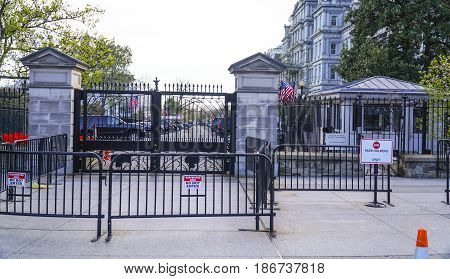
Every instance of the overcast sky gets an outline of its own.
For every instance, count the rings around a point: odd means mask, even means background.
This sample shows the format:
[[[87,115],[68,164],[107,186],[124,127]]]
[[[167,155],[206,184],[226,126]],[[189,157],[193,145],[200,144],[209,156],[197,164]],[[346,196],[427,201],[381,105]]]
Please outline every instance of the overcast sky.
[[[234,80],[227,70],[231,64],[258,52],[262,52],[279,45],[283,35],[283,26],[287,22],[297,0],[130,0],[66,0],[73,5],[92,4],[105,10],[105,14],[100,19],[96,31],[100,34],[115,38],[118,43],[127,45],[133,50],[133,64],[131,68],[132,73],[139,79],[152,80],[156,75],[162,82],[187,81],[194,83],[203,83],[222,84],[228,90],[234,89]]]

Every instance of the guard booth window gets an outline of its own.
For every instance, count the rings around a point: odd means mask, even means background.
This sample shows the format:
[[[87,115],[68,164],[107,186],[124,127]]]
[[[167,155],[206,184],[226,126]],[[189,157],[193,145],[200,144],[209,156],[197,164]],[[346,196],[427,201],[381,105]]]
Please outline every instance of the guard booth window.
[[[401,133],[401,123],[403,110],[401,105],[394,105],[392,106],[393,114],[393,121],[392,126],[393,132],[399,133],[400,131]]]
[[[357,128],[362,126],[362,121],[361,117],[362,109],[361,105],[355,102],[354,104],[353,102],[353,118],[352,116],[353,124],[353,130],[354,132],[357,131]]]
[[[326,123],[325,132],[329,133],[333,133],[337,132],[341,130],[341,105],[339,104],[334,104],[326,107]]]
[[[376,131],[381,132],[386,131],[390,131],[390,105],[364,105],[364,131]]]

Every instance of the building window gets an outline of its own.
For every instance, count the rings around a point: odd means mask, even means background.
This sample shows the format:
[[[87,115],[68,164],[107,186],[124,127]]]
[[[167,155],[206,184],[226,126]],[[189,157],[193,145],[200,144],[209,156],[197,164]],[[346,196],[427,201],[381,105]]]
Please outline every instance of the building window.
[[[392,125],[393,131],[397,133],[400,132],[401,128],[401,123],[403,108],[402,110],[402,105],[394,105],[392,106],[393,114],[393,118]]]
[[[336,53],[336,43],[331,43],[330,47],[331,45],[331,47],[330,51],[331,55],[335,55]]]
[[[364,127],[365,131],[376,131],[380,132],[385,131],[390,131],[390,105],[365,105],[364,110]]]
[[[337,16],[331,16],[331,26],[337,26]]]
[[[330,71],[330,78],[331,80],[335,80],[336,78],[336,74],[335,70],[331,68]]]

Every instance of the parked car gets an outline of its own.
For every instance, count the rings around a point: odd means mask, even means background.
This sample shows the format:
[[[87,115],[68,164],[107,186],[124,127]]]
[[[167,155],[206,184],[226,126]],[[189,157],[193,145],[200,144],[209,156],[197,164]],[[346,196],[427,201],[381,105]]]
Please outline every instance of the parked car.
[[[87,117],[87,136],[91,138],[95,137],[99,139],[115,139],[138,140],[145,137],[149,135],[151,131],[151,123],[127,123],[122,120],[118,117],[114,116],[102,116],[92,115]],[[80,120],[80,131],[83,135],[84,127],[84,116]]]
[[[161,131],[167,133],[167,132],[171,132],[176,131],[176,126],[170,121],[166,119],[162,120],[161,121]]]

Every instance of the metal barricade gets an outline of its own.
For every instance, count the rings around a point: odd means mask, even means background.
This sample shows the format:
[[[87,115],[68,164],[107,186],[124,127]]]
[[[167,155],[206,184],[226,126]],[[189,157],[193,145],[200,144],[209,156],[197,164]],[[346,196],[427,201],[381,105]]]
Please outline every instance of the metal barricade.
[[[53,152],[31,151],[0,151],[0,164],[2,169],[1,184],[7,186],[7,191],[0,192],[0,215],[11,215],[45,217],[84,218],[97,219],[97,232],[95,240],[99,239],[101,235],[101,220],[104,216],[102,212],[102,170],[95,174],[89,169],[77,174],[71,174],[71,163],[74,156],[97,162],[102,160],[97,154],[93,153]],[[58,165],[63,160],[64,164]],[[46,172],[41,173],[42,169]]]
[[[392,192],[390,182],[390,166],[380,165],[378,170],[372,165],[364,165],[360,164],[360,159],[359,146],[300,145],[280,145],[275,148],[272,155],[272,161],[274,165],[274,191],[342,191],[371,192],[375,191],[375,179],[377,179],[377,191],[387,193],[387,203],[390,204],[390,193]]]
[[[108,227],[108,241],[112,239],[112,221],[116,219],[205,217],[256,217],[256,230],[259,230],[260,217],[269,217],[269,232],[273,234],[273,199],[266,206],[262,206],[261,193],[267,188],[273,198],[273,191],[271,180],[261,180],[260,174],[271,174],[272,166],[271,161],[267,156],[255,154],[185,153],[136,153],[132,154],[122,154],[115,157],[110,165],[116,165],[115,162],[122,162],[114,171],[111,167],[109,174]],[[190,173],[190,166],[182,159],[188,156],[194,158],[199,162],[205,162],[201,169],[196,168],[194,173]],[[227,172],[215,171],[215,168],[222,166],[232,159],[235,163],[235,170]],[[246,165],[248,158],[254,158],[256,173],[246,172]],[[161,165],[154,170],[151,162],[157,158]]]

